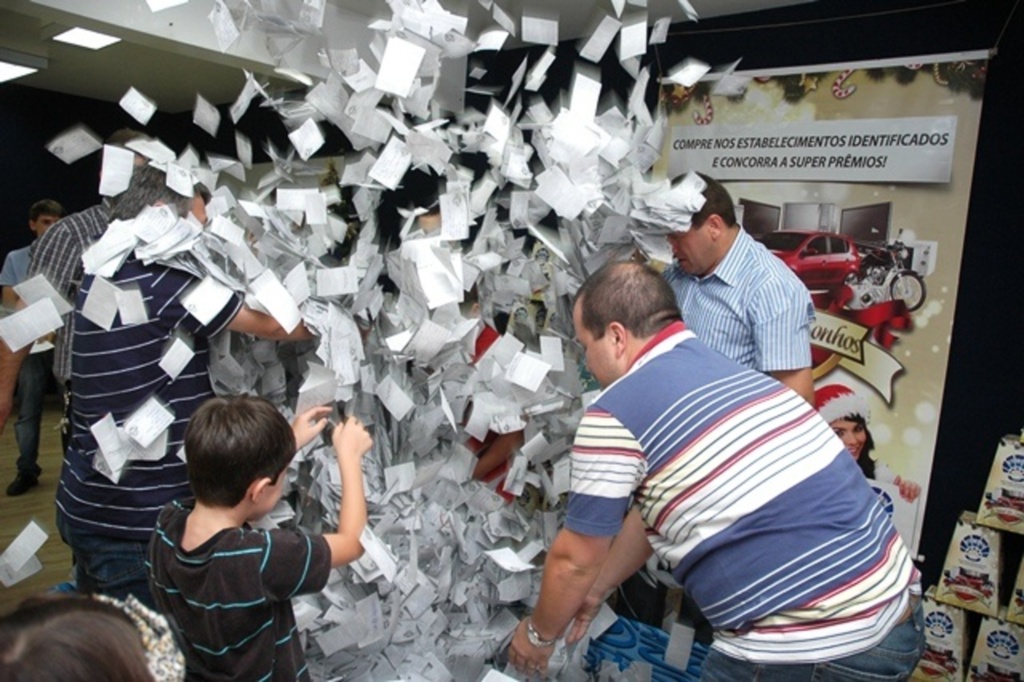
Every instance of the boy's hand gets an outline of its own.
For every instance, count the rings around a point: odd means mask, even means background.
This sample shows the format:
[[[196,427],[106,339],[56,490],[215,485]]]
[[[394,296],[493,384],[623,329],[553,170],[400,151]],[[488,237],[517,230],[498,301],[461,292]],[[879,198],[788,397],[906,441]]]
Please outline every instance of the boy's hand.
[[[297,449],[301,449],[321,433],[328,424],[327,415],[331,413],[331,408],[327,406],[320,406],[312,408],[297,416],[291,425],[296,441]]]
[[[332,436],[332,441],[339,457],[346,456],[353,456],[359,459],[372,448],[373,442],[372,438],[360,420],[353,416],[335,426]]]

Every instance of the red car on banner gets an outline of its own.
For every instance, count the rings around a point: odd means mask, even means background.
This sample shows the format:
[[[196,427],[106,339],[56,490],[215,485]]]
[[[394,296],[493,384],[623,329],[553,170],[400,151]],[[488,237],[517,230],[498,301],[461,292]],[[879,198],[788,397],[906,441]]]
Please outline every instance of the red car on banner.
[[[859,277],[861,270],[861,256],[853,240],[842,234],[824,232],[793,230],[781,230],[760,235],[758,239],[764,246],[783,261],[804,283],[810,289],[834,289],[846,283],[848,279]]]

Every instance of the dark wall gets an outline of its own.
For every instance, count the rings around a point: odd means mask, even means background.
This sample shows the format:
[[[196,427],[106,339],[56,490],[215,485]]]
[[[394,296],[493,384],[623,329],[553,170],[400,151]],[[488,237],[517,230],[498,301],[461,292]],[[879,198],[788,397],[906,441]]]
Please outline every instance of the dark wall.
[[[235,130],[226,105],[219,107],[221,121],[216,139],[193,124],[191,112],[175,114],[156,113],[145,127],[140,125],[116,104],[21,86],[15,82],[0,84],[0,147],[3,161],[0,168],[0,260],[10,250],[27,245],[33,237],[27,226],[29,206],[40,198],[54,198],[70,213],[97,204],[101,155],[97,153],[68,165],[47,151],[45,144],[70,126],[84,124],[102,139],[121,128],[134,128],[159,139],[179,153],[191,144],[198,152],[235,156]],[[263,144],[269,139],[281,152],[288,149],[287,130],[276,113],[254,103],[236,125],[252,142],[254,163],[269,161]],[[325,140],[324,153],[336,154],[348,146],[343,134],[332,126],[324,126]]]
[[[718,65],[743,56],[742,68],[791,66],[984,49],[1000,45],[988,72],[947,378],[921,548],[925,583],[935,583],[959,511],[977,508],[998,439],[1024,426],[1024,354],[1017,349],[1020,327],[1015,296],[1020,289],[1024,235],[1015,206],[1019,193],[1024,144],[1020,75],[1024,70],[1024,16],[1013,14],[1014,0],[969,0],[941,3],[930,0],[822,0],[808,5],[674,27],[670,43],[658,49],[661,62],[667,68],[688,54]],[[28,242],[27,208],[34,199],[50,195],[75,211],[96,201],[97,163],[83,160],[69,168],[43,149],[43,144],[62,129],[82,120],[102,136],[133,122],[117,105],[55,95],[10,84],[0,85],[0,148],[5,151],[0,168],[1,219],[0,254]],[[178,150],[190,139],[203,149],[233,155],[233,133],[224,108],[222,130],[216,141],[191,125],[191,113],[155,118],[147,129]],[[253,139],[255,153],[261,136],[283,140],[284,129],[276,117],[252,111],[239,124]],[[564,47],[541,94],[550,100],[567,83],[574,59],[569,46]],[[602,65],[606,83],[622,94],[628,91],[628,81],[610,53]],[[505,82],[523,58],[506,55],[494,64],[485,82]]]

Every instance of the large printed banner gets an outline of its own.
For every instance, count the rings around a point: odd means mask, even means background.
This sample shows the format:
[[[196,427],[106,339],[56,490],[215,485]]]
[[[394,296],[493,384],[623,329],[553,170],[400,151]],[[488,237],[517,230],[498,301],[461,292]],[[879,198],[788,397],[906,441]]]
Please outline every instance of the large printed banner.
[[[668,169],[671,175],[679,174],[688,163],[691,168],[706,168],[720,180],[776,180],[932,182],[945,183],[950,181],[957,118],[945,116],[838,121],[820,121],[759,126],[754,135],[748,126],[679,126],[672,143],[673,152],[687,152],[673,155],[673,162],[680,167]]]
[[[818,313],[811,337],[817,403],[894,516],[897,526],[915,554],[919,545],[946,372],[986,67],[984,53],[792,69],[774,74],[755,73],[743,94],[726,97],[712,94],[713,82],[662,90],[671,125],[658,171],[672,178],[693,169],[723,180],[733,196],[743,227],[782,259],[809,288]]]

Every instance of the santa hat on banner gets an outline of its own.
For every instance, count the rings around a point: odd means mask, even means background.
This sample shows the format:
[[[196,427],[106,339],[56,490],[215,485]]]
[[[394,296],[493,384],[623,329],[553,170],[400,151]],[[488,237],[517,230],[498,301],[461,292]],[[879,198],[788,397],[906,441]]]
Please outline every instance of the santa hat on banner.
[[[829,384],[815,390],[815,407],[827,423],[850,416],[861,416],[867,424],[870,418],[870,412],[866,400],[844,385],[836,384]]]

